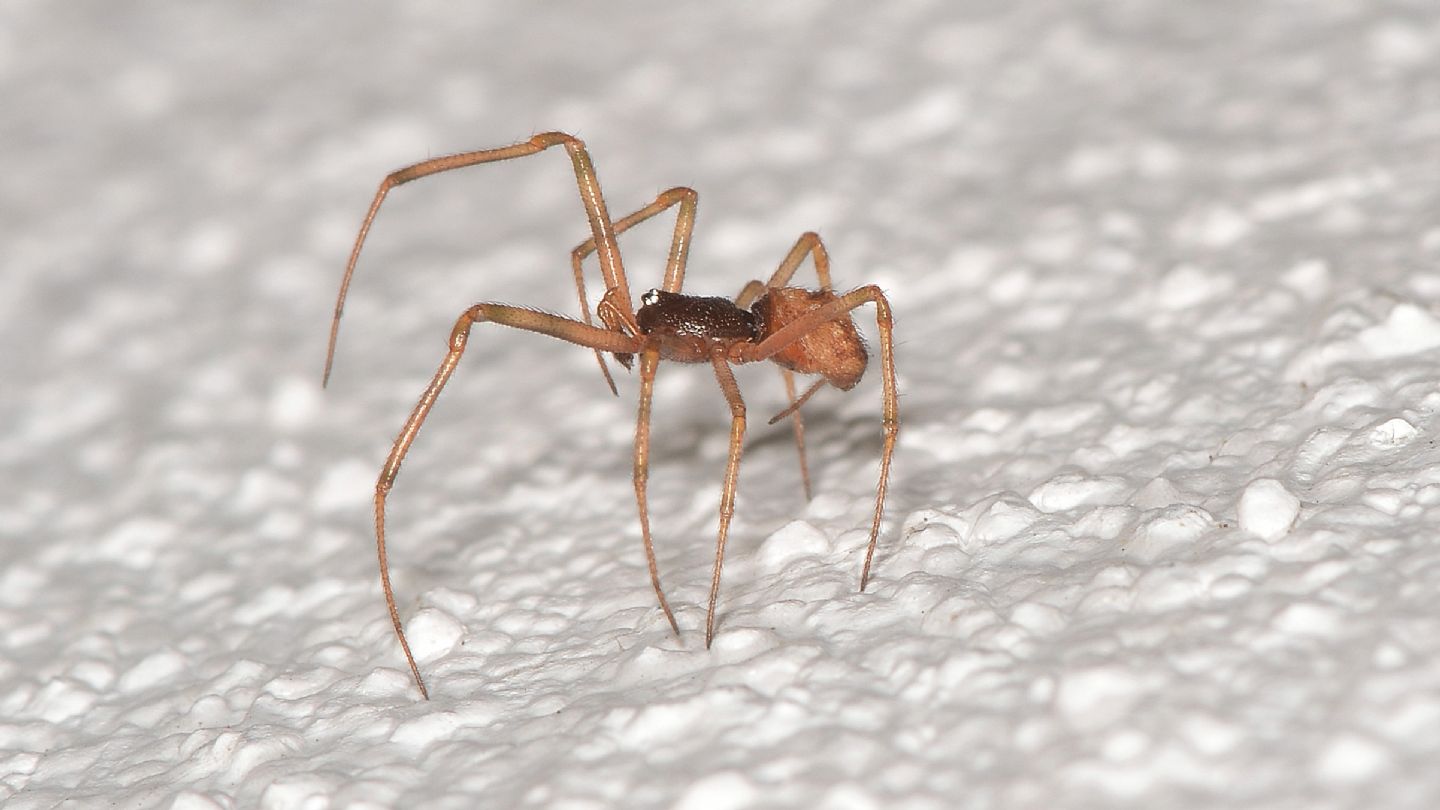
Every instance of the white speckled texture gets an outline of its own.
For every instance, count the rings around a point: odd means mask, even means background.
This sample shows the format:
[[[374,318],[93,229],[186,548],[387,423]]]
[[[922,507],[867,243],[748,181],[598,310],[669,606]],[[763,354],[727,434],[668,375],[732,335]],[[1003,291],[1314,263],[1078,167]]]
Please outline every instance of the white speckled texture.
[[[996,2],[637,4],[172,5],[169,9],[91,2],[0,6],[0,380],[0,802],[11,808],[941,808],[1432,808],[1440,802],[1440,449],[1440,18],[1431,2]],[[564,157],[552,155],[410,185],[392,195],[357,275],[330,390],[318,389],[328,312],[359,217],[384,172],[425,156],[506,143],[555,127],[586,137],[616,212],[683,182],[702,193],[687,290],[724,295],[770,270],[804,229],[826,236],[839,285],[881,284],[895,304],[904,426],[873,587],[856,593],[880,441],[878,376],[807,405],[817,497],[805,504],[787,430],[753,419],[713,650],[701,643],[727,412],[704,368],[663,367],[658,383],[651,498],[662,572],[685,635],[670,635],[646,579],[629,478],[635,379],[610,398],[588,353],[537,337],[482,328],[391,495],[395,587],[434,700],[418,701],[378,593],[369,508],[374,475],[463,306],[485,298],[573,312],[566,253],[586,232]],[[658,224],[624,240],[634,287],[657,283],[669,234]],[[753,416],[780,407],[780,381],[768,368],[740,370]]]

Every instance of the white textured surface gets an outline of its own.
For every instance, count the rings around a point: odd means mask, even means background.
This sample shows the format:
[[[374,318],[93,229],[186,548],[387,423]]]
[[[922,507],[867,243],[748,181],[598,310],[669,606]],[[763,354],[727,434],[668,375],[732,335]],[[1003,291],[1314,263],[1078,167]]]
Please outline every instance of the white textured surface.
[[[0,797],[8,807],[624,807],[628,808],[1433,807],[1440,803],[1440,424],[1440,18],[1430,1],[1310,3],[717,3],[711,11],[572,3],[458,13],[448,4],[170,8],[8,2],[0,11],[0,330],[0,475]],[[384,172],[426,155],[505,143],[553,127],[587,138],[616,211],[684,182],[703,195],[687,290],[722,295],[767,272],[805,228],[827,236],[839,284],[881,283],[896,305],[904,426],[874,587],[854,592],[879,444],[877,380],[809,405],[817,498],[803,504],[787,432],[754,419],[714,649],[700,638],[726,429],[724,405],[703,369],[662,368],[657,394],[652,501],[663,574],[686,635],[670,636],[647,588],[629,480],[634,380],[609,399],[587,353],[531,336],[481,332],[392,494],[395,584],[435,700],[418,702],[385,616],[374,571],[368,494],[381,459],[464,305],[489,298],[571,312],[565,251],[585,233],[563,159],[555,155],[413,185],[392,196],[357,278],[331,390],[317,390],[328,308],[359,216]],[[667,237],[663,224],[624,242],[635,287],[655,283]],[[748,369],[740,378],[755,414],[779,407],[774,373]]]

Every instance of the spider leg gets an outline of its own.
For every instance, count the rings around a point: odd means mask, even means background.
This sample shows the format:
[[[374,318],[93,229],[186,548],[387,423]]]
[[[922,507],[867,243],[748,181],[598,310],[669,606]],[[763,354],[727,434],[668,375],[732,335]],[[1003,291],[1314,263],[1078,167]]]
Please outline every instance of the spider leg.
[[[734,505],[746,418],[746,409],[727,359],[725,349],[717,347],[711,351],[711,361],[715,374],[732,414],[728,458],[720,506],[718,535],[706,625],[706,648],[710,648],[714,633],[714,623],[724,556],[729,527],[734,513]]]
[[[787,380],[787,393],[792,401],[790,405],[770,418],[766,424],[773,425],[792,415],[798,420],[799,416],[798,412],[805,402],[810,398],[828,382],[824,379],[817,380],[797,398],[794,394],[793,379],[793,374],[786,369],[780,370],[791,376]]]
[[[893,319],[890,306],[882,291],[874,285],[868,285],[838,296],[832,301],[809,312],[783,327],[758,344],[742,345],[735,354],[737,362],[752,362],[767,359],[824,322],[847,316],[850,311],[867,303],[875,304],[877,326],[879,333],[883,387],[882,402],[882,419],[884,439],[873,522],[859,589],[864,590],[867,584],[876,547],[893,452],[899,428],[897,388],[893,354]]]
[[[632,308],[627,283],[615,238],[614,226],[609,217],[592,161],[582,141],[564,133],[549,132],[537,135],[527,141],[504,147],[462,153],[426,160],[398,170],[386,176],[380,185],[362,224],[351,252],[337,298],[329,338],[322,386],[327,383],[332,369],[340,321],[349,287],[365,240],[384,200],[392,188],[428,176],[465,167],[529,156],[562,144],[571,158],[581,199],[585,209],[607,289],[615,292],[627,311]]]
[[[698,199],[696,192],[688,187],[676,187],[664,191],[649,204],[613,223],[616,236],[678,204],[677,217],[668,260],[663,289],[672,292],[679,291],[683,278]],[[571,255],[572,267],[584,322],[590,323],[589,308],[583,276],[583,260],[597,249],[595,239],[591,237],[573,249]],[[596,351],[596,357],[604,377],[612,392],[619,395],[602,353]]]
[[[406,454],[463,354],[473,325],[480,322],[488,322],[552,336],[574,344],[608,352],[636,351],[635,341],[628,336],[558,316],[518,307],[497,304],[481,303],[471,307],[460,316],[452,330],[446,355],[397,437],[377,481],[375,489],[375,522],[378,559],[382,588],[395,632],[423,697],[430,698],[407,641],[399,615],[389,575],[385,531],[385,503]]]
[[[675,634],[679,636],[678,625],[663,593],[659,577],[648,516],[646,485],[648,478],[648,463],[650,422],[654,383],[659,360],[659,349],[647,346],[640,354],[640,390],[635,445],[633,477],[643,541],[651,580],[659,603]]]
[[[747,283],[735,300],[736,305],[746,310],[766,289],[786,286],[807,255],[812,255],[821,290],[831,290],[828,254],[818,234],[807,231],[800,237],[768,281],[763,284],[756,279]],[[825,383],[823,379],[813,385],[797,400],[794,373],[787,369],[780,369],[789,406],[768,421],[771,425],[793,414],[792,424],[802,477],[803,490],[807,501],[813,496],[804,439],[804,423],[799,407]]]
[[[787,415],[793,415],[792,425],[802,478],[803,492],[807,501],[812,500],[812,488],[807,459],[804,436],[804,423],[799,408],[825,381],[822,379],[809,388],[803,396],[797,399],[794,373],[788,369],[780,369],[787,399],[791,404],[777,416],[769,420],[769,424],[774,424]]]
[[[765,284],[758,280],[750,280],[742,289],[735,299],[735,304],[742,309],[749,309],[751,304],[763,293],[766,288]]]

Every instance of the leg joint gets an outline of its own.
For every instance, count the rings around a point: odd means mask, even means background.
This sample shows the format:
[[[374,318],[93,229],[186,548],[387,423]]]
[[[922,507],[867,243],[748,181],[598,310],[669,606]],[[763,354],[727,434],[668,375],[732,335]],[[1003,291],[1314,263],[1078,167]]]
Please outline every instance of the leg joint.
[[[562,144],[571,149],[584,149],[584,143],[579,139],[566,133],[554,131],[534,135],[530,142],[537,147],[544,149],[555,145]]]

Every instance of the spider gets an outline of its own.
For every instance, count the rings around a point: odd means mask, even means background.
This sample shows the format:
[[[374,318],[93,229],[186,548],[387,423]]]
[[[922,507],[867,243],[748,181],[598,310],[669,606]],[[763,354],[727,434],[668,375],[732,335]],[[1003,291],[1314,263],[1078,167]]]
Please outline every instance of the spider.
[[[662,589],[650,530],[646,497],[652,393],[659,360],[710,364],[732,415],[706,624],[706,648],[711,645],[728,528],[732,517],[747,412],[730,366],[770,359],[780,367],[789,405],[769,423],[792,417],[806,497],[811,493],[799,407],[825,384],[848,391],[861,380],[869,357],[849,313],[866,302],[875,304],[883,379],[883,448],[873,516],[859,589],[868,583],[881,522],[891,460],[899,428],[891,310],[885,295],[873,284],[840,294],[831,289],[828,255],[817,233],[804,233],[766,283],[751,280],[734,299],[693,296],[681,292],[698,195],[688,187],[666,189],[649,204],[620,219],[610,219],[591,158],[581,140],[561,132],[547,132],[516,144],[429,159],[392,172],[382,181],[359,230],[340,287],[332,321],[322,386],[329,381],[344,302],[364,243],[388,191],[407,182],[460,168],[531,156],[560,145],[570,157],[592,236],[572,250],[572,268],[581,310],[580,320],[499,303],[478,303],[463,311],[452,329],[444,359],[395,440],[375,486],[375,528],[380,580],[393,627],[422,697],[430,697],[406,638],[390,582],[385,530],[385,504],[407,452],[466,349],[473,325],[487,322],[546,335],[593,350],[611,393],[619,395],[605,359],[607,353],[628,370],[639,364],[639,408],[635,434],[633,478],[641,532],[651,582],[662,611],[677,636],[680,630]],[[634,310],[616,236],[675,206],[676,221],[662,287],[645,292]],[[592,321],[582,273],[584,258],[596,253],[606,288],[595,309],[601,326]],[[819,290],[786,286],[808,255],[819,279]],[[797,398],[794,374],[818,374],[820,378]]]

